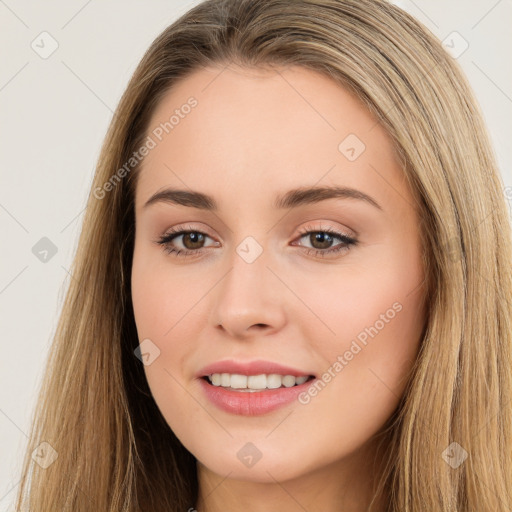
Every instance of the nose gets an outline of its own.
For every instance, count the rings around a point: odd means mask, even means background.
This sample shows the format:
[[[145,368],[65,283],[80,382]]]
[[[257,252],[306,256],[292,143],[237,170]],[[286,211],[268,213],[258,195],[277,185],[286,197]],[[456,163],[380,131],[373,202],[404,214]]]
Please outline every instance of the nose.
[[[232,266],[230,270],[216,287],[216,292],[212,297],[214,304],[212,312],[212,318],[216,328],[222,330],[231,337],[239,340],[273,333],[279,331],[286,322],[284,302],[286,298],[284,285],[266,265],[270,262],[265,250],[255,261],[250,263],[246,261],[235,252],[231,260]]]

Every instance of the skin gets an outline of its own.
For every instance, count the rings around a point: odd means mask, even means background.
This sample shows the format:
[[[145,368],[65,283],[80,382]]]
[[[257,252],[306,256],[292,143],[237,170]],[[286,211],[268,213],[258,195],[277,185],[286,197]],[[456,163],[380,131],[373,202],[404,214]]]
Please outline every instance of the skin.
[[[419,217],[389,136],[353,95],[325,76],[299,67],[274,70],[249,69],[233,66],[197,70],[168,92],[153,114],[148,134],[193,95],[198,103],[144,159],[135,193],[136,233],[132,274],[133,306],[140,341],[149,338],[161,352],[144,370],[154,399],[172,430],[198,461],[199,501],[190,507],[209,512],[233,510],[264,511],[366,511],[382,461],[376,455],[375,436],[397,407],[419,348],[425,318]],[[195,374],[205,365],[223,359],[277,361],[321,376],[366,328],[373,326],[396,302],[402,307],[320,392],[305,405],[295,401],[271,413],[250,417],[223,412],[205,398]],[[334,198],[285,210],[273,208],[274,197],[296,187],[335,185],[354,188],[372,197],[382,209],[355,198]],[[214,197],[220,208],[215,212],[164,202],[142,206],[154,193],[166,187],[200,191]],[[343,245],[338,237],[322,244],[299,231],[305,228],[312,232],[329,229],[357,237],[358,244],[324,258],[307,252]],[[156,241],[173,226],[207,235],[203,243],[180,235],[170,245],[200,253],[185,257],[167,253]],[[356,134],[367,148],[352,162],[337,148],[348,134]],[[248,235],[255,239],[264,252],[250,265],[235,250]],[[263,454],[252,468],[241,463],[236,453],[249,441]],[[373,510],[385,510],[383,498]]]

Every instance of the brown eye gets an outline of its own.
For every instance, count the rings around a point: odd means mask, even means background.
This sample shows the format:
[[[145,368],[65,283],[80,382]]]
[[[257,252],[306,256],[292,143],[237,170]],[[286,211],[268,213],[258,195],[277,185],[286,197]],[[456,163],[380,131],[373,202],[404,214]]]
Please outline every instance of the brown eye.
[[[210,236],[197,230],[189,229],[181,229],[172,229],[155,242],[162,246],[165,252],[178,256],[193,256],[198,255],[210,246],[218,245],[218,242],[213,241]],[[204,245],[209,238],[213,242],[208,245]]]
[[[351,246],[357,245],[358,241],[355,239],[343,233],[331,230],[324,230],[326,229],[316,230],[307,229],[302,231],[299,240],[305,239],[306,240],[298,245],[303,246],[307,253],[322,257],[332,255],[349,251]],[[340,242],[336,244],[333,242],[337,239]]]
[[[190,232],[182,235],[182,242],[186,249],[191,249],[189,250],[197,249],[201,248],[204,242],[205,238],[203,234],[198,232]]]
[[[329,233],[323,232],[312,232],[309,236],[309,240],[313,248],[323,250],[321,249],[326,249],[330,248],[333,242],[333,237]]]

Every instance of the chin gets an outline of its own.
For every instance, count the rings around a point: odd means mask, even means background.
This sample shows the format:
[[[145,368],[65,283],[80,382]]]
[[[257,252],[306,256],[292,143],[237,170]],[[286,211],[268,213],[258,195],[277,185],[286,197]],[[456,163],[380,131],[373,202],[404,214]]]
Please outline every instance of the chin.
[[[273,449],[271,455],[262,454],[258,461],[256,458],[250,459],[250,452],[254,449],[249,446],[242,450],[228,451],[224,451],[220,454],[209,454],[209,456],[202,458],[200,463],[210,471],[222,476],[229,476],[229,479],[259,483],[275,483],[275,481],[286,481],[299,477],[312,469],[305,466],[304,453],[299,457],[296,450],[294,457],[288,457],[277,447]],[[257,456],[255,450],[253,455]]]

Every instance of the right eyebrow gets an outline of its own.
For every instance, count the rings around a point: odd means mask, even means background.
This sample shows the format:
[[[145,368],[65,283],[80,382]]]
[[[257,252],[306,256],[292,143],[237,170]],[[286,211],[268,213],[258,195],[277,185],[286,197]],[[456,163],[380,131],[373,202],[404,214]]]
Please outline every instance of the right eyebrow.
[[[216,202],[212,197],[200,192],[174,189],[165,189],[153,194],[146,202],[143,207],[146,208],[151,205],[160,202],[168,203],[212,211],[217,211],[218,207]]]

